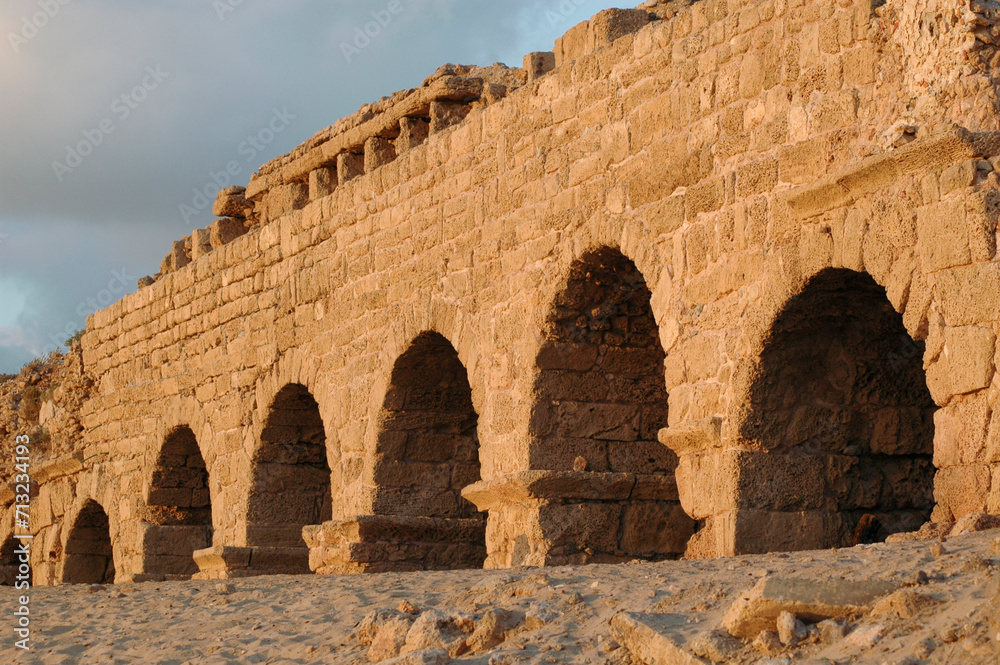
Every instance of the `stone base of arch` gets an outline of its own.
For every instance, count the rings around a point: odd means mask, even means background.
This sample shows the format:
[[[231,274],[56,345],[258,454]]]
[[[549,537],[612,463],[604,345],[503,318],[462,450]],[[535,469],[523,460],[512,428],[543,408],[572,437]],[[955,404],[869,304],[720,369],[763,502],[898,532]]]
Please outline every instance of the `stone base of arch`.
[[[302,528],[302,535],[310,549],[309,566],[317,574],[344,574],[480,568],[486,555],[485,542],[485,522],[479,518],[448,518],[390,515],[365,515],[349,520],[327,522]]]
[[[308,549],[304,547],[251,547],[215,546],[195,551],[193,557],[200,571],[191,577],[196,580],[209,580],[283,574],[308,574]]]
[[[480,510],[489,512],[486,568],[506,568],[530,566],[577,565],[592,563],[614,563],[637,559],[658,560],[680,558],[694,529],[694,522],[686,516],[678,501],[674,479],[668,476],[625,473],[531,470],[477,483],[464,489],[463,496],[477,505]]]

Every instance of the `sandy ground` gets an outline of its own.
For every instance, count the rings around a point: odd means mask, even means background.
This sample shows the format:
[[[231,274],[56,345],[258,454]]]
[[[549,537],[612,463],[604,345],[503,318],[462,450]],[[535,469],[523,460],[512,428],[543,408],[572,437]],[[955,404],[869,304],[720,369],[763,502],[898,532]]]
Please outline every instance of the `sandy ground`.
[[[525,625],[489,652],[460,655],[455,662],[500,665],[504,663],[582,663],[627,665],[636,661],[610,637],[610,618],[621,611],[686,614],[690,623],[714,630],[739,593],[751,588],[762,575],[830,579],[883,579],[915,582],[921,570],[929,581],[913,588],[930,599],[912,618],[864,615],[851,623],[855,636],[766,655],[747,645],[729,657],[732,663],[975,663],[1000,663],[1000,548],[996,529],[939,541],[868,545],[848,549],[688,561],[501,571],[463,571],[353,576],[278,576],[215,582],[180,582],[101,586],[39,587],[31,590],[32,650],[26,653],[14,647],[12,614],[18,591],[0,588],[4,621],[8,622],[0,649],[0,664],[89,664],[368,663],[368,647],[359,643],[355,628],[372,609],[397,608],[405,600],[420,611],[434,609],[476,617],[488,608],[499,607],[543,615],[547,622],[528,630]],[[875,643],[856,636],[878,633]]]

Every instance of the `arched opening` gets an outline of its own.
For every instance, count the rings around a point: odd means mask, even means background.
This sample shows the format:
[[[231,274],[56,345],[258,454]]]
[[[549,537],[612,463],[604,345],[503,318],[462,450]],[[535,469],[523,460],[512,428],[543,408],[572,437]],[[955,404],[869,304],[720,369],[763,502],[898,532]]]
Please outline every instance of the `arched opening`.
[[[749,414],[742,429],[743,437],[759,442],[773,460],[778,455],[789,457],[768,463],[771,470],[754,475],[759,491],[754,491],[753,508],[796,515],[800,528],[787,527],[772,536],[771,549],[848,546],[854,543],[882,541],[890,533],[915,529],[929,518],[933,505],[933,415],[936,408],[927,387],[922,364],[923,343],[913,342],[883,289],[867,274],[844,269],[826,269],[812,278],[800,294],[790,299],[773,324],[752,388]],[[792,523],[777,517],[772,524]]]
[[[299,384],[291,384],[284,387],[275,398],[261,434],[261,440],[253,465],[253,484],[247,514],[247,544],[256,547],[287,548],[307,548],[302,536],[302,527],[330,520],[332,512],[331,472],[327,459],[325,430],[318,404],[306,387]],[[307,572],[306,557],[296,566]]]
[[[150,524],[144,536],[145,572],[152,575],[161,575],[168,578],[187,578],[198,571],[192,552],[212,545],[212,520],[208,472],[193,431],[185,425],[171,430],[165,439],[158,458],[147,494],[147,510],[146,521]]]
[[[0,586],[15,586],[19,562],[15,552],[17,544],[15,539],[11,536],[5,541],[0,549]]]
[[[428,569],[482,567],[485,557],[485,516],[479,514],[475,506],[461,495],[461,489],[480,480],[477,428],[478,416],[473,406],[471,389],[466,370],[451,343],[437,332],[425,332],[416,337],[408,349],[396,360],[383,406],[376,448],[375,488],[375,514],[415,519],[396,519],[397,523],[406,525],[399,540],[408,551],[411,567]]]
[[[102,506],[93,500],[88,500],[78,515],[70,530],[65,549],[62,582],[78,584],[110,584],[114,582],[115,574],[113,552],[110,534],[108,517]]]
[[[578,483],[593,483],[596,496],[586,503],[555,498],[541,510],[566,514],[548,521],[580,522],[578,528],[566,528],[556,548],[549,551],[548,562],[600,561],[639,557],[652,559],[675,558],[682,554],[695,526],[679,505],[674,475],[678,461],[675,454],[657,441],[658,431],[668,425],[663,352],[651,306],[649,288],[635,264],[615,248],[602,248],[589,253],[573,264],[565,286],[555,299],[544,334],[545,340],[536,361],[535,403],[530,424],[532,438],[530,456],[532,469],[579,472]],[[626,498],[600,490],[598,473],[628,474],[636,489]]]

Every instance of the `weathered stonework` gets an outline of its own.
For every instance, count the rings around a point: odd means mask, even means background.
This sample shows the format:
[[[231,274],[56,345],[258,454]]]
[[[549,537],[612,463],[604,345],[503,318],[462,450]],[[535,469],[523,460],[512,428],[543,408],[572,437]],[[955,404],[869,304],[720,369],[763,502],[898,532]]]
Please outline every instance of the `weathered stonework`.
[[[997,3],[820,0],[647,2],[638,10],[609,10],[571,29],[549,54],[529,54],[524,69],[445,67],[420,88],[384,98],[260,169],[246,188],[223,191],[214,210],[225,219],[173,248],[156,280],[88,319],[82,358],[96,386],[83,408],[78,467],[40,486],[65,504],[35,554],[41,582],[79,579],[82,557],[119,581],[191,576],[220,577],[277,572],[353,572],[470,566],[498,567],[713,555],[848,545],[864,515],[874,515],[884,534],[977,512],[1000,513],[1000,381],[996,376],[1000,299],[997,223],[1000,206]],[[99,544],[88,546],[104,528],[113,547],[113,562]]]

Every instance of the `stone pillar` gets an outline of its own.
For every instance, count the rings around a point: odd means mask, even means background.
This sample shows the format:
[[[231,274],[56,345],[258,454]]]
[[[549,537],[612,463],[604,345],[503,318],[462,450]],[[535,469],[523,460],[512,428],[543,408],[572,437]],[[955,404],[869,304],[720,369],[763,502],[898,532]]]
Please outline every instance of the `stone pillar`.
[[[364,151],[364,167],[365,173],[369,173],[383,165],[393,161],[396,157],[396,151],[394,145],[390,140],[380,136],[373,136],[366,140]]]
[[[418,146],[427,140],[430,130],[430,120],[423,118],[402,117],[400,121],[400,134],[396,141],[396,151],[400,154]]]
[[[337,185],[337,173],[335,168],[329,167],[321,167],[310,172],[308,188],[308,195],[310,202],[327,196],[333,192]]]
[[[358,154],[345,152],[338,155],[337,160],[337,167],[338,185],[342,186],[347,182],[365,173],[365,158],[363,154]]]
[[[501,568],[623,562],[638,558],[655,560],[679,558],[692,534],[694,525],[677,503],[676,487],[672,478],[662,475],[606,472],[532,470],[513,473],[466,487],[462,494],[482,511],[488,511],[486,568]]]

